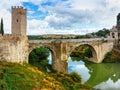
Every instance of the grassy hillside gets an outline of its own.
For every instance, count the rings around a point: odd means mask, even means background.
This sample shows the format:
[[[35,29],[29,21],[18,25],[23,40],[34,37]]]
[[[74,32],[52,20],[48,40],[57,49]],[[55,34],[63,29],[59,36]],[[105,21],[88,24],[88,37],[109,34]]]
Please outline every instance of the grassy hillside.
[[[81,79],[81,77],[76,73],[74,73],[74,72],[68,75],[66,75],[61,73],[55,72],[57,73],[49,73],[41,71],[36,67],[26,64],[22,65],[14,63],[0,62],[0,90],[92,90],[92,88],[90,88],[90,87],[80,83]]]
[[[110,62],[115,63],[119,62],[120,64],[120,53],[113,49],[111,52],[109,52],[106,54],[104,60],[103,58],[103,62]]]

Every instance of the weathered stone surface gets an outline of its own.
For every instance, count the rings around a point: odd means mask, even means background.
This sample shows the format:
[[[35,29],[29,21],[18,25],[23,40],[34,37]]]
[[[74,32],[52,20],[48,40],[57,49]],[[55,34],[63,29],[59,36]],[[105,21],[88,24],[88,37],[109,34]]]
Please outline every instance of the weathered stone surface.
[[[108,39],[104,39],[104,40],[100,38],[101,39],[67,39],[63,40],[65,39],[53,40],[54,39],[48,40],[29,40],[29,54],[30,52],[30,51],[37,47],[42,46],[44,46],[48,48],[52,51],[52,65],[54,69],[60,72],[67,73],[68,69],[67,67],[68,65],[67,61],[69,56],[70,56],[71,53],[75,48],[80,46],[81,45],[87,45],[91,48],[93,55],[93,57],[91,58],[85,58],[88,60],[95,63],[99,63],[103,61],[101,60],[103,60],[106,53],[112,50],[113,46],[113,40]]]
[[[112,50],[113,46],[113,41],[109,40],[97,39],[61,39],[55,40],[57,39],[45,40],[29,40],[28,42],[28,39],[26,35],[26,27],[27,23],[26,16],[26,9],[23,9],[23,7],[12,7],[12,35],[3,35],[5,36],[0,35],[0,60],[9,62],[24,63],[28,63],[28,57],[30,52],[35,48],[40,46],[44,46],[50,49],[52,53],[52,63],[53,69],[54,69],[60,72],[67,73],[68,71],[68,65],[67,61],[69,56],[73,50],[77,47],[81,45],[86,45],[90,46],[91,49],[93,54],[93,58],[91,58],[87,59],[93,62],[98,63],[102,62],[103,59],[106,53]]]
[[[27,37],[21,36],[14,36],[10,35],[6,35],[0,38],[0,60],[6,61],[9,62],[26,63],[28,62],[28,42]]]

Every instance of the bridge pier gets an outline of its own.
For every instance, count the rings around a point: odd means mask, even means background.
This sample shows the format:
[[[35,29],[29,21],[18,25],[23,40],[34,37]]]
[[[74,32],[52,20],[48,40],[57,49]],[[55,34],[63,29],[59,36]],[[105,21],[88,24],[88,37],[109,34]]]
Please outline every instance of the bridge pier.
[[[53,59],[52,67],[53,69],[59,72],[61,72],[65,74],[69,73],[68,72],[68,65],[67,61],[62,61],[61,59],[57,58],[54,60]]]
[[[92,58],[85,58],[88,60],[95,63],[99,63],[103,61],[101,60],[103,60],[106,53],[112,50],[113,46],[113,41],[109,40],[105,39],[107,40],[95,39],[68,39],[64,40],[58,39],[56,40],[52,39],[50,40],[29,40],[29,51],[30,51],[36,47],[43,46],[47,47],[48,48],[52,51],[52,65],[53,69],[59,72],[66,73],[68,73],[68,57],[75,48],[80,46],[81,45],[87,45],[91,48],[93,56]]]
[[[52,65],[53,69],[59,72],[66,73],[67,75],[68,71],[68,64],[67,59],[68,61],[67,50],[67,44],[63,42],[61,42],[57,41],[59,42],[54,42],[54,49],[55,55],[52,55]]]

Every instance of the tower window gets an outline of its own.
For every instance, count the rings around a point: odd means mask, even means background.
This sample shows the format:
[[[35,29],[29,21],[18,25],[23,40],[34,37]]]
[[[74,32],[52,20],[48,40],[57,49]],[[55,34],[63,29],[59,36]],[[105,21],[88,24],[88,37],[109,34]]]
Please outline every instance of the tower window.
[[[112,38],[115,38],[115,33],[112,33]]]
[[[17,21],[18,23],[18,18]]]

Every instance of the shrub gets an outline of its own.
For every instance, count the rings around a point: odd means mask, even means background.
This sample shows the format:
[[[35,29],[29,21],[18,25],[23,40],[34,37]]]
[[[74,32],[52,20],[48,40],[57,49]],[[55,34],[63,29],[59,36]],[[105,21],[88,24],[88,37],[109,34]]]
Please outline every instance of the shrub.
[[[81,76],[76,72],[71,72],[69,75],[74,82],[81,82]]]

